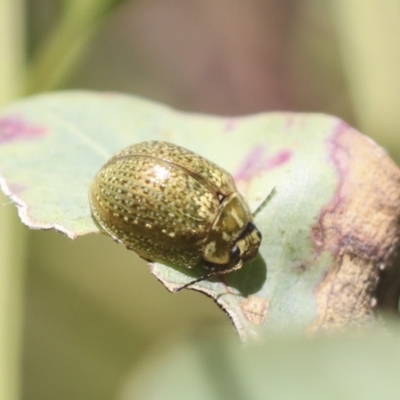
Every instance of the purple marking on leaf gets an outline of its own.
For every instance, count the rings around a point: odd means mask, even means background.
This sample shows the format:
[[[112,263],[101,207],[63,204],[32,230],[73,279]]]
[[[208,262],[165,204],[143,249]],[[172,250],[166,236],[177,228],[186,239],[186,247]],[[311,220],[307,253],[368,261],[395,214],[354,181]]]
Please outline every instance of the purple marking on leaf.
[[[339,120],[337,124],[333,130],[332,139],[335,140],[336,140],[338,136],[339,136],[344,132],[349,129],[352,129],[345,121],[341,120]]]
[[[340,120],[336,126],[333,130],[332,134],[329,138],[328,141],[330,148],[330,157],[335,165],[338,171],[341,183],[347,171],[347,166],[343,161],[343,159],[347,159],[348,155],[348,150],[341,145],[339,140],[342,134],[351,129],[349,125],[343,121]]]
[[[349,156],[348,151],[340,142],[340,137],[345,133],[352,129],[348,124],[341,120],[340,120],[334,128],[331,135],[328,137],[327,142],[329,153],[329,158],[334,165],[338,174],[338,184],[329,204],[324,207],[319,216],[317,225],[312,231],[312,237],[315,244],[319,247],[324,243],[324,237],[323,222],[326,215],[334,212],[339,207],[343,200],[342,190],[348,169],[347,161]]]
[[[258,146],[252,149],[237,171],[233,176],[235,181],[248,181],[255,176],[260,174],[261,172],[276,168],[284,164],[290,160],[292,153],[290,150],[282,150],[269,157],[265,157],[266,150],[264,146]]]
[[[238,170],[233,176],[235,181],[243,180],[246,181],[250,180],[254,175],[257,175],[262,167],[263,158],[265,151],[265,146],[258,146],[253,148],[238,169]]]
[[[43,136],[45,133],[46,128],[39,126],[31,125],[26,122],[21,118],[16,116],[11,116],[0,119],[0,144],[7,143],[17,140],[25,140],[36,139]]]
[[[347,160],[348,156],[348,150],[342,146],[339,140],[342,134],[349,130],[349,126],[345,121],[340,120],[334,129],[330,138],[329,137],[330,152],[330,156],[338,172],[339,176],[339,182],[337,190],[336,190],[332,204],[332,209],[334,209],[341,203],[342,199],[342,188],[347,171],[348,167],[346,162],[343,160]]]
[[[277,153],[273,156],[269,158],[265,161],[264,169],[267,170],[272,169],[278,167],[283,164],[290,160],[291,156],[292,156],[292,152],[288,150],[284,150]]]

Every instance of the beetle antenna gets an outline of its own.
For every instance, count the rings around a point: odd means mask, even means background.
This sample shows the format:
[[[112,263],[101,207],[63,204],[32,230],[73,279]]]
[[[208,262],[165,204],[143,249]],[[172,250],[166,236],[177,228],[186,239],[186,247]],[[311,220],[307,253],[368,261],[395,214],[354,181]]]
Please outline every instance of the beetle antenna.
[[[274,187],[268,195],[258,207],[254,212],[252,215],[254,219],[264,208],[266,206],[276,193],[276,188]]]

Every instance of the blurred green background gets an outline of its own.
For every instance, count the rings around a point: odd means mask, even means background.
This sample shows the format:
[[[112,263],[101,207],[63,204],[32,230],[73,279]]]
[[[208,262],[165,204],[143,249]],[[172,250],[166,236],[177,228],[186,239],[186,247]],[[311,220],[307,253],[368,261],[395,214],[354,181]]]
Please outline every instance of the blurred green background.
[[[396,161],[400,161],[399,129],[400,125],[400,2],[393,0],[264,0],[0,0],[0,105],[22,96],[50,90],[77,89],[120,91],[160,101],[184,110],[217,114],[238,115],[273,110],[289,110],[299,112],[322,112],[339,116],[386,147]],[[119,399],[127,381],[143,359],[184,332],[207,326],[229,326],[229,320],[211,300],[200,294],[188,291],[172,295],[150,275],[144,262],[105,237],[85,237],[73,242],[54,232],[29,232],[19,223],[13,206],[3,197],[0,212],[0,356],[0,399],[63,400]]]

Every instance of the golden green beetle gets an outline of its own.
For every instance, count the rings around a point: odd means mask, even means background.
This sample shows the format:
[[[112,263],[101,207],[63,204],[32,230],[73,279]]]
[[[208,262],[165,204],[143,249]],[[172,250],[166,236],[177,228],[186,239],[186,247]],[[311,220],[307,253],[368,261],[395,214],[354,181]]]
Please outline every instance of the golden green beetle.
[[[228,172],[206,159],[186,149],[170,143],[158,141],[148,141],[130,146],[113,156],[100,170],[94,179],[89,192],[90,203],[93,215],[103,229],[115,239],[134,251],[145,260],[158,262],[184,268],[202,267],[207,271],[206,275],[183,287],[215,275],[225,274],[242,267],[244,262],[256,257],[262,236],[253,223],[253,217],[245,200],[238,192],[232,177]]]

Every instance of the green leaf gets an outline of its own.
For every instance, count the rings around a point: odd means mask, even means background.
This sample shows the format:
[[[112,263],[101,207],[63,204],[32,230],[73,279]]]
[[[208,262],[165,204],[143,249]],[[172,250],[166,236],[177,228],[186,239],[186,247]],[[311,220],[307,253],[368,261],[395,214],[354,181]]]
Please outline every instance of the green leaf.
[[[318,114],[267,113],[244,117],[219,117],[184,113],[156,103],[133,97],[109,93],[66,92],[29,98],[5,109],[0,116],[0,169],[2,189],[18,207],[20,217],[25,224],[34,229],[54,228],[72,238],[100,231],[91,216],[87,194],[90,183],[97,171],[114,153],[131,144],[146,140],[164,140],[183,146],[215,162],[232,173],[239,189],[254,212],[274,189],[274,195],[256,217],[255,222],[262,233],[263,239],[258,258],[238,271],[196,283],[192,288],[201,291],[214,298],[229,315],[242,338],[257,336],[259,331],[281,329],[289,326],[299,330],[341,327],[354,321],[370,323],[374,320],[371,307],[379,269],[384,267],[395,247],[400,199],[399,189],[393,185],[399,178],[399,171],[380,148],[339,119]],[[204,270],[181,270],[158,264],[150,264],[151,271],[171,291],[205,274]]]
[[[268,399],[327,400],[350,399],[355,400],[394,399],[398,398],[400,387],[398,376],[398,364],[400,357],[400,340],[398,326],[394,335],[390,335],[380,332],[370,332],[366,335],[350,335],[335,337],[320,337],[315,340],[308,340],[304,338],[283,336],[270,338],[264,343],[241,345],[233,338],[221,332],[208,332],[193,333],[168,342],[160,349],[151,352],[132,372],[126,381],[119,400],[142,400],[188,398],[199,400],[241,399]]]

